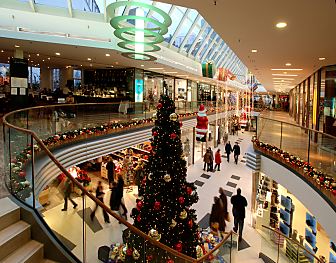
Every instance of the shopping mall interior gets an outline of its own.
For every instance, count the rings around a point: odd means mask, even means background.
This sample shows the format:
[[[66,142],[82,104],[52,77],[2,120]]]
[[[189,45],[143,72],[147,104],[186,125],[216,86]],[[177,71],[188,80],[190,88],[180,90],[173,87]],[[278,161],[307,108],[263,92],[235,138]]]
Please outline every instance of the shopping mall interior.
[[[259,262],[336,263],[336,2],[332,0],[260,1],[226,0],[160,0],[0,0],[0,192],[0,263],[83,262],[183,263],[192,262],[246,263]]]

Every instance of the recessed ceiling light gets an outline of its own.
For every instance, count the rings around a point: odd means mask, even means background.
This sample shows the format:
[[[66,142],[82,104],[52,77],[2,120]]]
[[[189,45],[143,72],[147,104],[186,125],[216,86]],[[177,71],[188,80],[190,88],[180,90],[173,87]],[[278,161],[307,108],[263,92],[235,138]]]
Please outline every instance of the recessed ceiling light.
[[[48,60],[50,60],[50,57],[48,57]]]
[[[327,59],[324,57],[320,57],[319,60],[321,61]]]
[[[142,67],[144,67],[143,63],[141,66]]]
[[[277,28],[285,28],[287,25],[287,23],[285,22],[278,22],[276,25]]]
[[[291,66],[293,64],[289,63],[284,64],[287,66]]]
[[[35,61],[31,60],[31,64],[32,63]]]
[[[88,62],[89,61],[93,60],[91,58],[87,58]]]
[[[3,51],[5,50],[1,50],[1,53],[5,52]]]
[[[39,53],[35,54],[38,56],[39,56]]]
[[[285,68],[287,69],[282,68],[276,69],[278,68],[273,68],[270,70],[275,71],[301,71],[304,69],[289,69]]]
[[[110,54],[106,53],[105,55],[108,57],[110,57]]]
[[[115,62],[116,65],[120,64],[118,63],[120,62]]]
[[[253,53],[257,53],[257,50],[256,49],[252,49],[251,52]]]
[[[30,57],[30,54],[27,56]]]
[[[84,65],[79,65],[82,67]]]
[[[113,68],[114,66],[113,65],[109,66]]]
[[[288,74],[284,73],[286,74],[271,74],[274,76],[284,76],[295,77],[299,75],[294,74]]]
[[[49,69],[51,67],[48,66],[47,68]]]
[[[14,45],[15,48],[20,48],[20,46],[18,45]]]
[[[44,62],[46,60],[43,59],[42,61]]]
[[[56,52],[55,55],[59,56],[62,55],[58,52]]]
[[[92,67],[92,64],[90,64],[90,67]]]
[[[276,77],[272,79],[276,80],[274,79],[280,80],[282,79],[287,80],[296,80],[292,78],[280,78]]]

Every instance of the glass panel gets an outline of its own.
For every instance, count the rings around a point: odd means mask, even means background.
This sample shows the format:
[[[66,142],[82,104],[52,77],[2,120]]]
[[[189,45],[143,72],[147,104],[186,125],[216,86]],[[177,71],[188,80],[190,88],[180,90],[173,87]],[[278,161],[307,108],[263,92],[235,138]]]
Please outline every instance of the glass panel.
[[[215,31],[213,31],[211,35],[210,36],[210,37],[206,42],[202,50],[199,55],[199,59],[201,59],[203,56],[208,50],[208,49],[210,46],[213,40],[216,36],[217,35]]]
[[[199,39],[198,39],[193,51],[190,53],[194,56],[195,56],[202,45],[203,42],[210,32],[211,31],[211,27],[208,25],[204,31]]]
[[[68,6],[67,0],[34,0],[36,4],[39,4],[53,6],[67,8]]]
[[[173,43],[174,46],[179,48],[181,45],[183,41],[190,29],[192,25],[193,21],[188,18],[186,18],[183,22],[177,35]]]
[[[164,35],[165,41],[165,42],[169,43],[172,37],[176,30],[176,29],[181,21],[186,10],[186,8],[181,8],[183,7],[178,8],[176,6],[170,16],[172,20],[172,24],[171,25],[168,29],[168,30],[167,34]]]
[[[196,38],[200,31],[201,27],[200,22],[201,22],[201,18],[200,20],[199,18],[198,23],[193,29],[185,43],[183,47],[183,50],[187,52],[189,52],[190,49],[192,45],[196,40]]]
[[[83,11],[100,13],[104,13],[104,0],[72,0],[72,8],[74,9]],[[109,3],[114,2],[116,2],[112,0],[110,0]]]

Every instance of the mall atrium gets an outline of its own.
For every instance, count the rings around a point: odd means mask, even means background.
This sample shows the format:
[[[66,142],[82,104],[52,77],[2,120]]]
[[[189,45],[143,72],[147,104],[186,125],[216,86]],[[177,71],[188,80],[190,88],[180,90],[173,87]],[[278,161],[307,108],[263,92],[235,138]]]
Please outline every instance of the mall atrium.
[[[101,262],[164,263],[210,262],[229,263],[271,262],[282,263],[336,263],[336,4],[335,0],[257,1],[231,0],[161,0],[0,0],[0,11],[0,178],[0,262],[8,263],[71,262],[97,263]]]

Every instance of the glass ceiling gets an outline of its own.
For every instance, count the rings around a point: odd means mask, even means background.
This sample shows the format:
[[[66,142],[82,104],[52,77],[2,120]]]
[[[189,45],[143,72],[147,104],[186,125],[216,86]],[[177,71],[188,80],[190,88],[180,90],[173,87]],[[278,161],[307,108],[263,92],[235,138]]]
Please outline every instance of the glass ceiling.
[[[138,1],[156,6],[169,14],[173,21],[166,35],[164,35],[164,41],[163,45],[195,60],[202,63],[210,61],[213,61],[217,68],[226,68],[236,75],[240,82],[245,83],[248,71],[248,69],[223,40],[206,21],[196,10],[174,5],[148,0],[138,0]],[[111,3],[118,1],[126,1],[124,0],[38,0],[33,0],[35,5],[47,5],[60,8],[64,8],[89,12],[100,13],[104,14],[106,7]],[[157,14],[145,9],[146,16],[158,20]],[[130,12],[131,9],[123,8],[117,12],[121,15]],[[18,0],[22,2],[28,2],[23,0]]]

